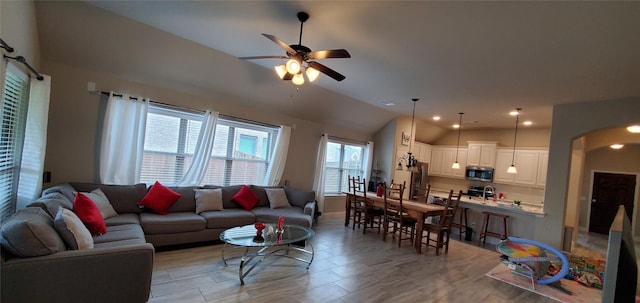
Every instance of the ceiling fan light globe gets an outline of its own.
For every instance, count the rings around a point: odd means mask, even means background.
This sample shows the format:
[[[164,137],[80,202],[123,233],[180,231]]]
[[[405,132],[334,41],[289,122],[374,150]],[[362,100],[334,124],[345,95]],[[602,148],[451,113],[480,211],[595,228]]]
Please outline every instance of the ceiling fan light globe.
[[[287,72],[285,65],[279,65],[274,67],[275,70],[280,79],[283,79]]]
[[[294,75],[299,73],[301,69],[301,65],[299,61],[295,59],[289,59],[286,63],[286,68],[287,72]]]
[[[292,81],[295,85],[302,85],[304,82],[304,78],[302,74],[303,73],[298,73],[294,75]]]
[[[305,71],[306,74],[309,81],[310,82],[312,82],[317,79],[320,73],[319,71],[311,67],[307,67]]]

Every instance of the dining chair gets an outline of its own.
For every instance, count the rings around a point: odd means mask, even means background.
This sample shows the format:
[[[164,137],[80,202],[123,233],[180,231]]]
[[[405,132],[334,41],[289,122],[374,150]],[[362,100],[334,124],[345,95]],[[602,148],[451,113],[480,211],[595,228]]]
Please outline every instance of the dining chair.
[[[423,229],[426,233],[424,245],[428,246],[436,247],[436,255],[439,255],[440,250],[443,246],[445,249],[445,253],[448,253],[448,249],[450,237],[451,226],[460,202],[460,198],[462,195],[462,190],[455,196],[453,190],[451,190],[447,200],[444,205],[445,208],[437,223],[425,223]],[[436,236],[435,239],[430,238],[432,233]]]
[[[386,235],[391,234],[393,238],[398,237],[398,247],[400,247],[403,240],[408,240],[412,243],[414,243],[415,233],[415,227],[417,223],[416,219],[408,215],[403,205],[403,197],[406,181],[401,184],[397,184],[391,183],[388,188],[386,183],[384,183],[385,190],[383,195],[384,203],[383,239],[383,241],[386,241]],[[398,203],[391,203],[390,199],[398,200]]]
[[[360,222],[364,214],[364,208],[362,203],[363,199],[357,196],[357,192],[356,187],[359,183],[359,175],[357,178],[355,177],[348,176],[348,183],[349,193],[352,194],[348,196],[349,198],[349,203],[351,213],[349,215],[353,223],[352,228],[354,231],[357,223],[360,228]]]
[[[367,198],[366,178],[359,179],[359,177],[353,179],[353,195],[355,199],[355,210],[357,214],[357,220],[354,219],[354,223],[353,229],[355,229],[355,224],[358,224],[358,227],[363,226],[363,234],[366,234],[367,225],[372,229],[376,227],[379,233],[382,226],[382,222],[384,211],[382,208],[374,206],[372,201]],[[354,213],[354,218],[356,217]]]

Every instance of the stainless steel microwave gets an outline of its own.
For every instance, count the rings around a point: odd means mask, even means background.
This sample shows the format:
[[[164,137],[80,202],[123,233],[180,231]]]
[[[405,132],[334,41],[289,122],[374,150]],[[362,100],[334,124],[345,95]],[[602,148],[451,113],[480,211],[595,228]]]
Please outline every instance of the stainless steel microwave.
[[[488,167],[470,166],[466,166],[465,178],[466,180],[470,180],[488,182],[492,182],[493,178],[494,170],[494,168]]]

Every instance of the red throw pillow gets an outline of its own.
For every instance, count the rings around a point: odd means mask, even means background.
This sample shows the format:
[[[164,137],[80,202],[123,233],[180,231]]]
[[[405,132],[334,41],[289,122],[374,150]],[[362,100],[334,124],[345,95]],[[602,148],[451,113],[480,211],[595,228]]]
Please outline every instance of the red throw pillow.
[[[155,212],[162,215],[166,215],[169,209],[182,195],[164,186],[157,181],[156,181],[147,193],[138,203],[138,205],[150,209]]]
[[[107,233],[106,226],[103,218],[97,206],[90,198],[85,195],[81,193],[77,193],[74,199],[72,209],[73,207],[73,211],[84,224],[93,236]]]
[[[250,210],[258,203],[259,199],[251,189],[245,185],[243,185],[239,191],[231,198],[245,209]]]

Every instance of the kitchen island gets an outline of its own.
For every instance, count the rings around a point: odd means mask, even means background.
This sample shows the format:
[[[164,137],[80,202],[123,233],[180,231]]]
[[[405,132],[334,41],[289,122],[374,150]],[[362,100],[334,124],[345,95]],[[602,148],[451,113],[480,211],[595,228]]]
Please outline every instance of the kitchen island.
[[[534,239],[534,231],[533,227],[537,219],[541,219],[545,216],[542,205],[535,205],[523,203],[520,205],[516,205],[511,201],[503,200],[493,201],[493,199],[483,200],[482,197],[471,197],[468,195],[463,195],[460,200],[460,207],[468,207],[467,220],[469,225],[473,230],[473,241],[477,241],[481,226],[483,221],[482,214],[483,211],[490,211],[496,213],[508,215],[509,217],[507,226],[508,230],[508,236],[518,237],[528,239]],[[436,198],[447,198],[450,191],[436,189],[432,189],[430,193],[429,202]],[[498,231],[502,230],[501,222],[497,220],[490,220],[489,225],[489,230]],[[497,244],[500,240],[492,237],[487,237],[487,242],[493,244]],[[455,237],[459,233],[455,227],[451,235]],[[460,208],[454,222],[458,222],[461,211]]]

